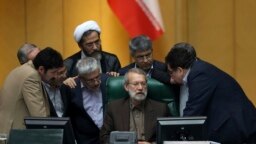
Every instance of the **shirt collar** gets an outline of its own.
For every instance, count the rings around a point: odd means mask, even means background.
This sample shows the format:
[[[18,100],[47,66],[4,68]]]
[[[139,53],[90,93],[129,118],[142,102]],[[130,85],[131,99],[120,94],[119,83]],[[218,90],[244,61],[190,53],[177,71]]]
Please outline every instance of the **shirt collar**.
[[[85,87],[82,81],[80,81],[81,87],[83,89]]]
[[[154,67],[153,66],[153,62],[150,68],[146,73],[147,77],[151,77],[151,74]],[[134,67],[137,68],[137,65],[136,62]]]
[[[186,73],[183,79],[183,84],[186,85],[187,85],[187,78],[190,72],[190,68],[189,68]]]
[[[81,51],[81,59],[86,58],[86,56],[82,50]]]
[[[49,84],[44,82],[45,81],[42,81],[43,85],[48,89],[51,89],[51,86]]]
[[[144,108],[145,104],[145,100],[143,100],[140,104],[136,106],[132,103],[131,98],[130,101],[130,109],[132,110],[137,109],[142,111]]]

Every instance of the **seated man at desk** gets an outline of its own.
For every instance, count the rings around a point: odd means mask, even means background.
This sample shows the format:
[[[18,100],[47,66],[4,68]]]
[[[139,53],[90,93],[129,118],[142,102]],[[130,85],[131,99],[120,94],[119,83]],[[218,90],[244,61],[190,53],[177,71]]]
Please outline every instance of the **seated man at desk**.
[[[156,137],[156,125],[157,117],[164,117],[169,116],[169,110],[166,104],[159,102],[153,100],[147,97],[147,78],[146,74],[143,70],[136,68],[132,68],[125,74],[124,79],[124,86],[125,90],[129,93],[129,97],[127,97],[111,102],[107,107],[102,127],[100,133],[100,137],[101,143],[108,143],[110,134],[113,131],[135,131],[137,134],[138,144],[146,144],[155,141]]]

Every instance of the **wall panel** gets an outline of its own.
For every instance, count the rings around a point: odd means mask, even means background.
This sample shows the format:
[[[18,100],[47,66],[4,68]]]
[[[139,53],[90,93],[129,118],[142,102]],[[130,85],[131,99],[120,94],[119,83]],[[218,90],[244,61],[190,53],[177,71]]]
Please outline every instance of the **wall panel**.
[[[188,18],[188,36],[189,34],[188,40],[191,44],[195,46],[196,50],[197,50],[198,56],[214,64],[222,69],[232,75],[234,74],[234,38],[233,40],[234,31],[233,0],[206,0],[208,1],[202,0],[195,0],[191,1],[188,1]]]
[[[35,44],[42,48],[49,46],[54,48],[60,52],[62,53],[63,51],[63,25],[62,0],[26,0],[26,33],[27,41]]]
[[[240,0],[236,0],[235,6],[236,10],[235,12],[236,18],[235,22],[236,24],[235,30],[236,32],[235,38],[236,50],[235,60],[236,64],[236,77],[239,82],[244,89],[246,93],[249,97],[254,103],[256,106],[256,75],[255,77],[256,71],[255,57],[256,51],[256,47],[255,43],[256,37],[256,15],[255,17],[256,9],[256,1],[254,0],[245,0],[247,1]]]
[[[0,69],[1,73],[0,78],[0,87],[1,87],[5,78],[10,71],[15,67],[19,65],[16,54],[17,54],[17,50],[20,46],[25,40],[25,21],[24,0],[0,0]]]

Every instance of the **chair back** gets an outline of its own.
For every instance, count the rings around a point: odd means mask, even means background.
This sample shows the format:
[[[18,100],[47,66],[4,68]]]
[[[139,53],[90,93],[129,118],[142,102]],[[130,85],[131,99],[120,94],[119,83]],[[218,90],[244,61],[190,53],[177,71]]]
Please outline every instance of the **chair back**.
[[[172,115],[173,116],[178,116],[179,114],[178,115],[177,105],[175,101],[175,94],[173,88],[158,81],[152,78],[148,78],[148,97],[157,101],[159,101],[167,103],[170,110],[170,112]],[[113,100],[129,96],[128,92],[125,91],[124,86],[124,77],[122,76],[118,76],[120,77],[109,77],[106,83],[106,88],[107,102],[109,102]]]

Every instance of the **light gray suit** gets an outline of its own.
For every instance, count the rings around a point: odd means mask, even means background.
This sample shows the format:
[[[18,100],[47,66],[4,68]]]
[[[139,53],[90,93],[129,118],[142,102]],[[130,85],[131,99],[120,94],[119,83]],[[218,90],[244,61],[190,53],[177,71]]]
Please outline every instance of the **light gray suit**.
[[[1,91],[0,100],[0,133],[4,133],[8,134],[11,128],[20,129],[25,128],[24,121],[24,116],[33,116],[44,117],[49,116],[50,112],[49,111],[49,105],[46,93],[42,86],[41,79],[40,75],[34,67],[32,61],[29,62],[16,68],[10,72],[5,81],[3,87]]]

